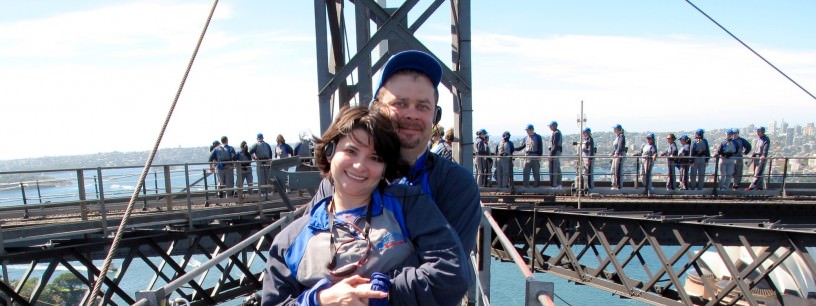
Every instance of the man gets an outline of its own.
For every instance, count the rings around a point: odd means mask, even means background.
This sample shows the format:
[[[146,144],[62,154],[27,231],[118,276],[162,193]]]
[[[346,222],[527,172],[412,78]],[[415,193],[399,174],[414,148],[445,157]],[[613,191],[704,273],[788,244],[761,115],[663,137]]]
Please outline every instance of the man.
[[[618,190],[622,188],[623,158],[626,154],[627,149],[625,136],[621,124],[616,124],[613,128],[613,130],[616,135],[615,139],[613,143],[613,148],[611,153],[612,161],[611,171],[612,175],[612,190]]]
[[[515,151],[519,151],[523,150],[525,156],[526,156],[523,172],[523,186],[528,188],[529,178],[531,171],[534,177],[534,182],[533,187],[538,187],[540,184],[540,157],[542,154],[543,142],[541,136],[534,131],[534,127],[532,124],[528,124],[526,128],[527,137],[525,138],[520,147],[514,149]]]
[[[743,174],[743,166],[745,163],[743,157],[748,155],[751,151],[752,147],[749,141],[744,138],[740,137],[738,128],[732,129],[733,133],[733,138],[737,147],[737,151],[734,155],[735,162],[734,175],[732,189],[737,191],[740,187]]]
[[[477,230],[481,221],[481,211],[479,190],[471,172],[453,162],[430,153],[426,147],[441,109],[437,107],[438,95],[436,90],[442,75],[441,65],[433,57],[425,53],[411,50],[398,53],[391,58],[383,68],[381,81],[370,106],[373,110],[382,112],[395,122],[401,143],[400,156],[412,166],[409,175],[399,182],[416,186],[430,195],[459,238],[466,254],[475,250]],[[333,188],[328,179],[324,179],[310,205],[332,194]],[[394,290],[388,294],[394,299],[412,300],[404,291]],[[471,275],[469,282],[474,282],[472,269],[466,258],[462,258],[462,264],[467,265]],[[402,274],[411,277],[410,268],[404,268]],[[350,295],[357,297],[359,290],[354,290]],[[455,300],[462,297],[450,297]]]
[[[487,133],[485,129],[480,129],[476,134],[477,137],[474,140],[474,152],[476,156],[475,161],[475,169],[477,173],[477,182],[480,187],[486,187],[489,180],[490,170],[488,162],[488,156],[490,155],[487,137]]]
[[[668,170],[667,175],[666,190],[675,190],[675,182],[676,180],[675,167],[678,167],[677,160],[678,152],[678,148],[675,142],[675,135],[670,133],[667,137],[667,142],[668,146],[667,150],[660,155],[667,157],[667,168]]]
[[[221,145],[215,148],[211,153],[209,159],[210,165],[210,169],[216,173],[218,180],[218,197],[225,197],[233,194],[231,190],[234,188],[234,166],[233,162],[236,158],[236,153],[233,147],[229,146],[227,137],[223,136],[221,139]]]
[[[657,155],[657,149],[655,141],[655,135],[652,133],[647,133],[646,138],[646,143],[642,145],[641,150],[638,155],[640,155],[642,159],[641,178],[643,182],[644,186],[645,193],[649,193],[652,189],[652,172]]]
[[[750,186],[745,190],[761,190],[764,188],[763,179],[764,171],[770,147],[770,140],[765,134],[765,127],[761,127],[756,130],[757,137],[759,137],[755,143],[754,147],[757,150],[752,154],[753,160],[752,164],[754,172],[754,178]]]
[[[594,188],[593,178],[592,176],[594,168],[594,156],[596,152],[596,148],[594,144],[594,140],[591,134],[591,129],[587,127],[582,132],[583,142],[582,153],[584,161],[583,162],[584,169],[583,170],[584,180],[583,184],[584,184],[583,188],[587,190]]]
[[[704,137],[704,129],[698,129],[695,133],[695,138],[691,146],[691,150],[692,162],[690,171],[691,183],[691,189],[702,190],[705,180],[705,170],[711,155],[708,142]]]
[[[690,139],[688,135],[682,134],[679,139],[681,144],[678,150],[678,158],[677,163],[679,164],[680,174],[680,189],[685,190],[689,190],[689,170],[691,161],[690,158],[691,150]]]
[[[561,131],[557,129],[558,124],[555,120],[548,125],[552,132],[550,140],[549,155],[549,174],[551,182],[551,187],[555,189],[561,189],[562,187],[560,161],[560,156],[563,150],[562,145],[562,136]]]
[[[260,195],[267,199],[268,199],[269,187],[263,187],[269,184],[270,168],[270,160],[272,157],[273,151],[270,145],[264,141],[264,137],[262,133],[257,133],[257,143],[253,144],[249,151],[254,160],[258,161],[257,168],[257,175]]]
[[[514,146],[510,138],[511,134],[506,130],[502,135],[502,141],[498,146],[496,150],[498,161],[496,168],[497,183],[499,188],[509,188],[512,183],[513,168],[511,155],[512,157],[514,150]]]
[[[719,158],[720,177],[719,188],[721,191],[731,187],[731,180],[734,174],[735,162],[733,156],[737,151],[737,146],[733,138],[733,131],[730,129],[726,129],[726,135],[725,139],[718,147],[716,154]]]

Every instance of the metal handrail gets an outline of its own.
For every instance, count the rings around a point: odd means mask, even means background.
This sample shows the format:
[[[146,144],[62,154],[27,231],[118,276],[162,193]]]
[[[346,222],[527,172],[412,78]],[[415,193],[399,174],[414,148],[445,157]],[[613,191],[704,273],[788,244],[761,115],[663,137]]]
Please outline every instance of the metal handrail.
[[[527,265],[525,264],[523,259],[513,244],[505,234],[502,229],[494,219],[488,208],[483,210],[483,215],[492,228],[494,233],[505,251],[509,254],[513,261],[528,283],[536,280],[534,279],[533,273]],[[527,294],[536,294],[536,300],[542,305],[548,306],[554,304],[552,297],[543,292],[527,292]]]
[[[166,301],[175,291],[204,273],[216,265],[257,242],[271,232],[283,228],[293,220],[301,215],[305,212],[307,205],[303,205],[291,213],[285,214],[278,220],[259,231],[230,248],[207,261],[203,263],[198,267],[186,273],[160,288],[155,290],[137,292],[138,301],[132,305],[153,306],[165,305],[159,301]]]

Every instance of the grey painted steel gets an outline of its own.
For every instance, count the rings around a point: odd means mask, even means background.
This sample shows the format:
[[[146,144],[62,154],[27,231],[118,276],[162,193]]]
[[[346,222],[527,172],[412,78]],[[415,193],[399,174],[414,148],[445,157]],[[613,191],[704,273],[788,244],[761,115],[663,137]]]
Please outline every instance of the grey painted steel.
[[[761,287],[760,281],[782,265],[783,261],[795,254],[806,263],[800,268],[816,273],[816,263],[808,248],[816,247],[816,225],[797,227],[772,227],[760,220],[725,219],[719,216],[670,216],[649,212],[618,212],[605,209],[575,209],[564,207],[541,207],[521,206],[504,208],[493,206],[493,215],[511,241],[505,242],[498,238],[493,242],[494,254],[505,259],[515,259],[517,251],[533,258],[535,269],[582,284],[593,286],[627,298],[635,299],[652,304],[669,305],[715,304],[725,303],[734,296],[751,305],[760,305],[759,298],[749,294],[741,294]],[[684,276],[693,272],[702,275],[702,256],[705,251],[713,252],[723,259],[732,279],[723,280],[716,289],[714,283],[703,282],[702,286],[714,295],[709,298],[691,295],[684,286],[686,281]],[[749,251],[754,262],[737,265],[727,249],[742,248]],[[646,254],[658,259],[659,263],[643,260]],[[531,236],[531,229],[535,229],[535,236]]]
[[[332,76],[328,69],[329,61],[328,46],[325,38],[328,34],[326,29],[327,25],[326,18],[327,10],[325,4],[326,2],[322,0],[314,0],[315,18],[315,34],[317,46],[316,50],[318,90],[326,86],[332,78]],[[332,121],[331,94],[319,94],[318,97],[320,125],[320,132],[321,134],[328,129]]]
[[[318,87],[321,133],[327,129],[332,119],[332,95],[336,98],[339,106],[348,105],[351,98],[358,95],[360,104],[366,105],[373,97],[372,77],[382,66],[390,56],[401,50],[414,49],[424,51],[437,57],[413,35],[418,29],[442,4],[444,0],[436,0],[427,7],[411,25],[407,23],[408,13],[418,4],[417,0],[404,1],[398,9],[384,8],[374,0],[358,0],[353,2],[356,28],[355,38],[357,49],[355,55],[344,49],[345,20],[338,8],[343,6],[344,1],[326,1],[314,0],[315,16]],[[471,70],[471,17],[469,0],[451,0],[452,57],[453,69],[448,68],[442,60],[443,72],[442,84],[450,90],[454,97],[453,101],[454,131],[460,142],[454,143],[454,151],[459,162],[467,169],[472,169],[472,109]],[[370,55],[378,45],[385,48],[378,59],[373,60]],[[357,84],[353,85],[346,84],[348,77],[357,70]],[[373,21],[379,27],[372,34],[369,28],[369,21]],[[338,56],[338,53],[349,53],[349,60]],[[332,42],[326,41],[328,36]]]
[[[470,0],[451,0],[451,14],[452,44],[453,48],[452,57],[455,73],[445,73],[444,77],[446,86],[450,88],[453,95],[454,125],[454,131],[459,141],[458,145],[454,145],[454,155],[457,156],[457,161],[466,169],[473,169],[473,123],[472,119],[473,107],[472,103],[471,60],[471,25]]]

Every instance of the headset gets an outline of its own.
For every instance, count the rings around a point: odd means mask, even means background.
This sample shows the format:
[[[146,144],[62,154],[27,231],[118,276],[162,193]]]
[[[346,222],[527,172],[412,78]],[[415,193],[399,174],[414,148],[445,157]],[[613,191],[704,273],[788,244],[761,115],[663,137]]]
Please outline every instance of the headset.
[[[324,155],[325,155],[327,159],[331,159],[334,153],[335,153],[336,145],[335,141],[329,141],[324,147]]]

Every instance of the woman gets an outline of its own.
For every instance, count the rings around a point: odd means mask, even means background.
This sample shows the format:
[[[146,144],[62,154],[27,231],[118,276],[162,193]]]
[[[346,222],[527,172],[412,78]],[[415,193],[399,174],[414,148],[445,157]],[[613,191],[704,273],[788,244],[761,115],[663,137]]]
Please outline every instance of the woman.
[[[457,305],[467,290],[466,261],[461,245],[453,231],[430,198],[415,187],[404,185],[389,186],[387,182],[401,178],[408,167],[399,158],[399,139],[390,120],[363,107],[344,108],[338,117],[318,141],[315,149],[317,165],[323,175],[331,180],[335,188],[333,195],[316,203],[309,213],[296,220],[279,233],[273,242],[265,271],[262,305],[365,305],[385,302],[394,305]],[[388,275],[384,281],[372,282],[372,276],[376,271]]]

